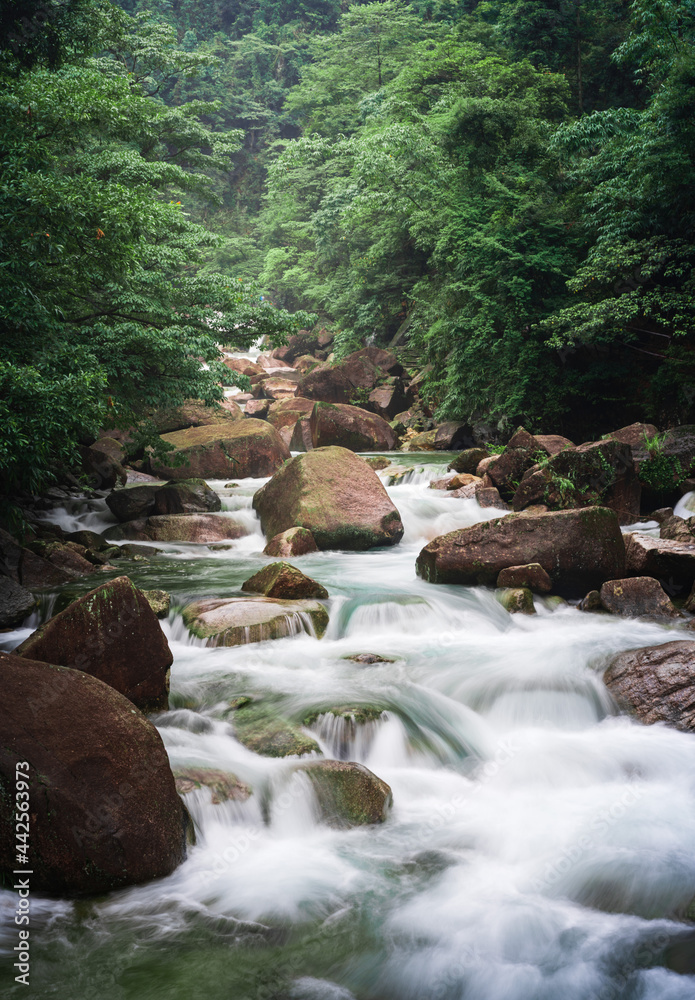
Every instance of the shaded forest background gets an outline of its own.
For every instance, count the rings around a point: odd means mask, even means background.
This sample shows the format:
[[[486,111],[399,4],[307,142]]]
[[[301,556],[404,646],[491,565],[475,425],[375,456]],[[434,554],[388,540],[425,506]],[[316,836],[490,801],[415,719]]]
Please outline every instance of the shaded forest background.
[[[301,325],[316,322],[335,330],[338,356],[369,342],[401,349],[427,371],[425,392],[438,418],[485,419],[502,434],[522,421],[529,429],[586,437],[641,418],[663,425],[695,421],[695,276],[695,3],[685,0],[392,0],[348,5],[332,0],[122,0],[119,10],[104,0],[36,2],[9,2],[2,23],[0,150],[5,164],[0,327],[8,346],[0,363],[0,410],[26,443],[41,429],[46,463],[112,410],[125,422],[147,401],[218,397],[214,343],[232,337],[243,347],[261,332],[277,343]],[[21,482],[16,448],[5,443],[0,464]],[[33,417],[50,396],[56,416],[55,433]]]

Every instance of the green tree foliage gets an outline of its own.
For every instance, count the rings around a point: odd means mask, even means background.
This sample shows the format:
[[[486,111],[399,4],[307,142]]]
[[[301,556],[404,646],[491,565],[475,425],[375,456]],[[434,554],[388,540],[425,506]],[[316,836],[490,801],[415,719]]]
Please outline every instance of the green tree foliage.
[[[644,110],[626,110],[598,113],[560,129],[554,143],[564,156],[579,191],[578,219],[591,248],[569,286],[575,301],[545,323],[553,345],[603,353],[621,366],[624,380],[619,392],[657,417],[671,414],[685,419],[692,408],[695,379],[694,345],[695,285],[695,11],[691,5],[677,2],[638,2],[632,5],[632,33],[615,56],[644,82],[652,96]]]
[[[7,488],[39,486],[56,460],[69,460],[80,437],[92,435],[107,415],[125,424],[148,407],[170,405],[192,396],[211,402],[221,397],[220,379],[230,374],[218,364],[218,342],[247,345],[264,333],[277,342],[301,321],[260,303],[255,287],[204,266],[220,238],[189,219],[184,208],[187,192],[204,193],[209,172],[224,168],[241,140],[238,132],[211,132],[199,118],[215,108],[196,101],[171,109],[155,96],[172,75],[195,73],[200,57],[177,49],[173,31],[143,18],[135,21],[110,6],[86,7],[90,20],[97,16],[99,56],[75,56],[67,44],[61,66],[52,69],[38,53],[31,70],[13,63],[6,50],[0,86],[0,154],[3,164],[0,216],[0,330],[4,347],[0,375],[0,423],[10,429],[0,449],[0,471]]]

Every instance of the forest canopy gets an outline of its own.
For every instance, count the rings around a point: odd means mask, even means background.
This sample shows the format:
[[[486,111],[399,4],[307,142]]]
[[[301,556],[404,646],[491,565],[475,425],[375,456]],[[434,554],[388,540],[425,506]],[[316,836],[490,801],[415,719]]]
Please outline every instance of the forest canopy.
[[[0,149],[3,157],[0,292],[0,418],[7,429],[0,446],[0,471],[12,485],[33,488],[109,417],[127,423],[144,409],[194,397],[212,402],[221,395],[218,343],[248,344],[266,334],[274,344],[314,318],[335,331],[339,355],[367,342],[406,350],[426,372],[424,391],[438,418],[485,419],[502,434],[521,420],[533,429],[590,434],[639,418],[665,424],[694,420],[693,317],[695,313],[695,5],[689,0],[393,0],[353,4],[307,0],[51,0],[13,0],[0,17]]]

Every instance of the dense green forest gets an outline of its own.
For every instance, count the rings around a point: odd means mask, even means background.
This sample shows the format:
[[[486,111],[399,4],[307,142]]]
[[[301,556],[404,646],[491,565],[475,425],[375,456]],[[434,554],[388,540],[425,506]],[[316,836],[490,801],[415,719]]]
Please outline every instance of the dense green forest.
[[[3,156],[0,417],[9,432],[0,444],[0,467],[18,485],[32,480],[112,411],[124,422],[142,407],[194,395],[211,401],[218,396],[215,343],[233,338],[241,345],[266,332],[277,341],[314,318],[337,331],[338,355],[366,342],[407,347],[428,369],[425,391],[438,418],[484,418],[504,431],[521,420],[532,429],[585,434],[643,418],[665,425],[694,419],[693,317],[695,313],[695,4],[690,0],[388,0],[350,5],[331,0],[123,0],[119,9],[104,0],[15,1],[3,5],[0,74],[0,144]]]

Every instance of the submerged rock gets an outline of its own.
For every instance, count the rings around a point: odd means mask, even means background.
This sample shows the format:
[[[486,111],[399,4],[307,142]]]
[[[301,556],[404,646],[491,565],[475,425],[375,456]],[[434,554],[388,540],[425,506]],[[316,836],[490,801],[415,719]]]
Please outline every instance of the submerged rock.
[[[127,577],[122,576],[108,582],[75,601],[29,636],[17,649],[17,654],[27,659],[70,667],[88,673],[121,693],[143,711],[150,713],[168,708],[169,672],[173,657],[158,621],[144,594],[135,587]]]
[[[310,553],[319,551],[312,533],[307,528],[299,527],[292,527],[272,538],[265,547],[264,554],[274,557],[295,557]]]
[[[645,616],[673,618],[679,615],[670,599],[657,580],[650,577],[634,577],[608,581],[601,586],[600,599],[602,607],[609,612],[627,617],[638,617]]]
[[[32,821],[27,858],[32,891],[61,896],[93,895],[168,875],[184,860],[186,819],[162,741],[155,727],[120,693],[85,672],[0,653],[0,683],[3,695],[0,705],[0,785],[14,788],[17,761],[28,761],[27,777]],[[0,796],[0,871],[9,880],[15,867],[14,797]]]
[[[320,749],[315,740],[307,736],[289,722],[281,717],[271,708],[263,704],[255,702],[238,708],[234,713],[233,722],[236,738],[248,749],[263,756],[273,757],[302,756],[309,753],[319,753]]]
[[[536,611],[531,590],[525,587],[502,589],[498,591],[498,598],[505,610],[512,614],[516,613],[520,613],[529,615],[536,614]]]
[[[695,732],[695,641],[674,641],[661,645],[642,648],[622,653],[615,657],[604,674],[604,681],[620,706],[647,724],[663,722],[672,727],[687,732]]]
[[[208,646],[233,646],[279,638],[312,631],[320,638],[324,634],[329,620],[327,612],[323,605],[315,601],[284,601],[263,597],[248,598],[204,599],[188,605],[183,611],[183,619],[190,632],[198,638],[207,640]]]
[[[392,663],[396,662],[396,658],[387,657],[373,653],[361,653],[343,657],[343,659],[350,660],[363,666],[373,665],[383,663]]]
[[[624,576],[625,553],[623,539],[615,513],[604,508],[583,509],[528,515],[512,515],[474,525],[436,538],[421,551],[416,564],[418,575],[432,583],[449,583],[494,585],[502,569],[531,563],[539,563],[550,578],[554,589],[564,596],[580,596],[608,580]]]
[[[209,788],[212,794],[212,804],[216,805],[226,801],[246,801],[252,793],[250,787],[238,779],[233,773],[209,768],[195,767],[174,768],[174,776],[176,788],[179,795],[185,795],[205,787]]]
[[[291,459],[253,498],[253,507],[259,514],[265,535],[272,537],[292,526],[302,526],[310,530],[319,549],[339,549],[364,550],[372,547],[397,544],[403,534],[403,526],[399,514],[379,478],[362,459],[347,449],[332,447],[318,449]]]
[[[5,576],[0,576],[0,629],[14,628],[20,625],[24,620],[37,606],[36,598],[27,590],[15,581]]]
[[[228,426],[201,426],[162,435],[162,439],[174,447],[173,455],[184,460],[183,464],[178,466],[166,466],[163,461],[151,459],[151,465],[154,472],[168,479],[183,480],[193,477],[220,479],[272,476],[290,456],[289,450],[275,428],[267,421],[250,418],[232,421]]]
[[[252,593],[257,593],[273,598],[295,599],[312,598],[324,599],[328,598],[328,593],[324,587],[286,562],[277,562],[265,567],[242,584],[240,589]]]
[[[230,517],[214,514],[173,514],[171,515],[156,515],[148,518],[124,523],[107,530],[108,537],[115,540],[128,539],[134,541],[185,542],[204,544],[229,539],[237,539],[248,534],[248,529]]]
[[[391,788],[367,768],[359,763],[330,760],[321,760],[302,765],[301,769],[311,780],[324,821],[330,826],[342,828],[368,824],[379,824],[386,820],[393,801]]]

